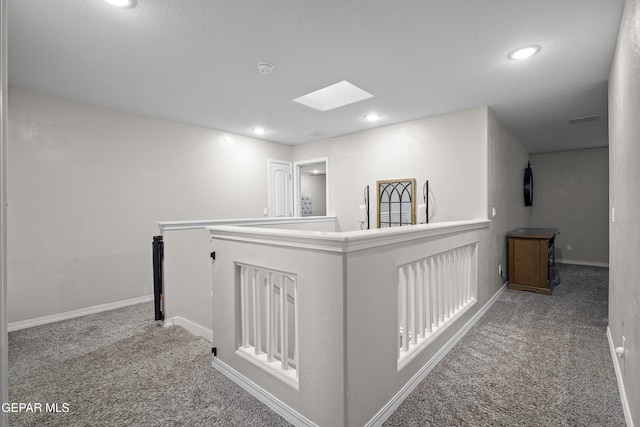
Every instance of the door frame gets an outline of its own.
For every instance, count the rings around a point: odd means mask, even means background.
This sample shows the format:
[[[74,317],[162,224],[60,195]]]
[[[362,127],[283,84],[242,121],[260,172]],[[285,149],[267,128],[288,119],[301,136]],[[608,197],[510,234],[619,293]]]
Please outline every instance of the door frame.
[[[7,72],[8,68],[7,61],[7,32],[7,4],[6,0],[0,0],[0,402],[8,402],[8,324],[7,279],[7,179],[7,105],[8,93]],[[0,426],[8,425],[8,414],[0,410]]]
[[[317,158],[304,160],[293,162],[293,205],[295,216],[299,217],[301,216],[300,189],[301,168],[305,166],[313,164],[324,163],[326,172],[325,175],[325,203],[326,209],[324,214],[328,216],[330,211],[329,198],[329,157],[321,157]]]

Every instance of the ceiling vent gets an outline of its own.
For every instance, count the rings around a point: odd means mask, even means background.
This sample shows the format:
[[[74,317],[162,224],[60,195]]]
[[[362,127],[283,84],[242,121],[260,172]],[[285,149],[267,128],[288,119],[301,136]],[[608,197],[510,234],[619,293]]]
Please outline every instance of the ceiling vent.
[[[591,115],[593,116],[586,116],[569,119],[568,123],[572,125],[575,124],[579,124],[587,122],[593,122],[598,120],[600,116],[596,115]]]

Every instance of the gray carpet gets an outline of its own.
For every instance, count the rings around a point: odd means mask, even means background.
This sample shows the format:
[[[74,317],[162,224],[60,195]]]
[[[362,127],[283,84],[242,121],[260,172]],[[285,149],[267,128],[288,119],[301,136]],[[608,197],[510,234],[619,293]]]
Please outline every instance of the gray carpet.
[[[162,328],[153,321],[153,304],[148,303],[43,326],[13,332],[9,334],[9,397],[12,402],[43,402],[43,412],[10,414],[9,421],[11,426],[49,425],[54,426],[283,426],[290,425],[239,387],[211,367],[211,346],[204,340],[195,337],[180,327]],[[45,403],[69,403],[69,412],[47,413]]]
[[[607,268],[561,266],[562,285],[550,296],[508,290],[390,417],[385,426],[624,426],[624,419],[605,333],[607,322]],[[160,328],[153,321],[153,306],[149,303],[9,333],[9,394],[11,402],[39,402],[43,404],[43,412],[10,414],[10,426],[44,425],[79,426],[285,426],[286,422],[210,366],[210,345],[180,328]],[[68,403],[69,412],[46,413],[45,403]]]

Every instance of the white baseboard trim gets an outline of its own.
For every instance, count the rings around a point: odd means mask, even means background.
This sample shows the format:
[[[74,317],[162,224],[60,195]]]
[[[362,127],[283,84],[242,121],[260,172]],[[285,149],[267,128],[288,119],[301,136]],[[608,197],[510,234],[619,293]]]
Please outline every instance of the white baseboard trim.
[[[153,295],[149,295],[140,297],[109,303],[98,305],[76,310],[41,317],[19,321],[8,323],[8,329],[9,332],[32,327],[69,319],[97,313],[111,310],[128,306],[146,302],[153,301]]]
[[[213,341],[213,331],[180,316],[176,316],[169,319],[164,319],[163,327],[178,326],[182,327],[192,334],[203,338],[211,342]]]
[[[317,427],[317,425],[307,418],[255,383],[228,365],[217,358],[213,356],[212,366],[237,384],[282,417],[287,421],[296,426]]]
[[[626,392],[624,386],[620,364],[620,360],[615,351],[615,343],[614,345],[610,329],[608,326],[606,333],[609,345],[611,355],[613,362],[614,367],[622,405],[627,427],[634,427],[634,425],[631,413],[629,402],[627,399]]]
[[[381,426],[387,419],[400,405],[405,399],[443,358],[468,331],[486,312],[496,301],[499,297],[507,288],[506,282],[500,288],[491,298],[437,353],[409,380],[387,404],[364,426]]]
[[[608,268],[609,267],[609,263],[587,261],[571,260],[567,259],[556,259],[555,261],[556,263],[565,264],[572,264],[590,266],[600,267],[604,267]]]

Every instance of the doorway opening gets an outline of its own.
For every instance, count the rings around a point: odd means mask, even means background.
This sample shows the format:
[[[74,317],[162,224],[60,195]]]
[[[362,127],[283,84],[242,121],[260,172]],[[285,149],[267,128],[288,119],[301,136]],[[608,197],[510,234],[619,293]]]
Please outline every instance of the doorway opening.
[[[294,162],[294,208],[296,216],[326,216],[329,211],[329,168],[328,159],[327,157]]]

